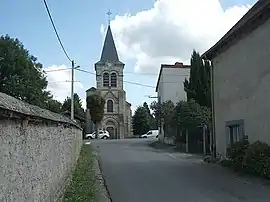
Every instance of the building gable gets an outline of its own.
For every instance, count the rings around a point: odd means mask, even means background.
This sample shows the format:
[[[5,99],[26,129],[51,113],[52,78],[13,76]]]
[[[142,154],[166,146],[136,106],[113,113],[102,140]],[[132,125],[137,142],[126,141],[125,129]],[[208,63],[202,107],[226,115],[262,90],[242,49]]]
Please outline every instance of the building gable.
[[[118,103],[119,99],[118,98],[113,92],[109,90],[109,91],[104,94],[103,96],[106,101],[109,97],[110,98],[113,99],[115,103]]]

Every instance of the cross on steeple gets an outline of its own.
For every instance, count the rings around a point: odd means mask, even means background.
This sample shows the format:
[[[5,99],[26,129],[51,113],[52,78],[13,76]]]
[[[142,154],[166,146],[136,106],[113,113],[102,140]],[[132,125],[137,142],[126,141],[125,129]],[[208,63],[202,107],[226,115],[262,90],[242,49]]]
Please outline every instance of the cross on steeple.
[[[108,17],[108,25],[110,25],[111,17],[112,13],[110,9],[109,10],[107,13]]]

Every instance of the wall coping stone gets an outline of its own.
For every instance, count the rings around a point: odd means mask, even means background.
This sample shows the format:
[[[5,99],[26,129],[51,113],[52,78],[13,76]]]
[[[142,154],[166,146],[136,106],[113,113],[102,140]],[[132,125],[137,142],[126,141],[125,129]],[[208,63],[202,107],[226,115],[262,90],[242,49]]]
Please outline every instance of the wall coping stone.
[[[6,94],[0,92],[0,110],[2,111],[4,110],[17,113],[18,114],[28,116],[32,118],[37,119],[37,118],[41,119],[58,123],[64,123],[72,125],[80,129],[82,128],[78,125],[78,124],[67,117],[63,115],[55,113],[45,109],[43,109],[37,106],[29,104],[13,97]],[[12,117],[13,116],[9,117],[12,118]]]

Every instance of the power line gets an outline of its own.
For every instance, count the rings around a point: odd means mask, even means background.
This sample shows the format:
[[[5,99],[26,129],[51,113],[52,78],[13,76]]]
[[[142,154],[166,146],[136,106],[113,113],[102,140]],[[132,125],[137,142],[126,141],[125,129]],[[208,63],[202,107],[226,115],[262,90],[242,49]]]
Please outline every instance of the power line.
[[[67,70],[71,70],[73,68],[63,68],[61,69],[46,70],[43,70],[48,73],[49,72],[63,71]]]
[[[124,71],[123,74],[130,74],[141,75],[152,76],[156,76],[156,77],[160,74],[152,73],[148,73],[138,72],[134,72]],[[189,77],[191,75],[187,74],[167,74],[165,75],[176,76],[185,76]],[[85,67],[89,67],[87,65],[83,65]]]
[[[145,85],[147,84],[142,84],[134,82],[127,81],[123,81],[123,82],[136,85],[147,87],[153,88],[157,88],[155,86]]]
[[[150,76],[156,76],[157,78],[158,74],[150,73],[134,72],[126,72],[125,70],[124,74],[128,73],[129,74],[145,75]],[[165,75],[174,76],[185,76],[189,77],[191,75],[185,74],[167,74]],[[54,70],[49,70],[45,72],[61,71],[68,70],[72,68],[62,68],[64,69]],[[79,71],[84,72],[86,71],[86,73],[92,73],[90,74],[97,75],[93,72],[90,72],[86,70],[80,69],[76,69]]]
[[[160,74],[149,73],[135,72],[124,72],[125,75],[125,73],[132,74],[144,75],[153,76],[157,76]],[[167,74],[165,75],[176,76],[188,76],[190,75],[184,74]]]
[[[67,53],[67,52],[64,47],[61,40],[59,35],[58,33],[52,17],[49,10],[46,0],[43,0],[45,6],[49,17],[55,33],[62,49],[66,56],[70,62],[72,61],[68,54]]]
[[[135,85],[142,86],[146,87],[155,88],[155,86],[151,86],[146,84],[136,83],[137,82],[125,81],[125,80],[122,82],[131,84]],[[94,73],[86,70],[80,69],[75,69],[82,72],[87,73],[94,75],[97,75]]]
[[[94,75],[96,75],[96,73],[92,72],[82,69],[75,69],[82,72],[87,73]]]
[[[48,84],[60,83],[67,82],[71,82],[73,81],[66,80],[62,81],[58,81],[48,82]],[[79,82],[80,83],[82,81],[74,81],[75,82]]]

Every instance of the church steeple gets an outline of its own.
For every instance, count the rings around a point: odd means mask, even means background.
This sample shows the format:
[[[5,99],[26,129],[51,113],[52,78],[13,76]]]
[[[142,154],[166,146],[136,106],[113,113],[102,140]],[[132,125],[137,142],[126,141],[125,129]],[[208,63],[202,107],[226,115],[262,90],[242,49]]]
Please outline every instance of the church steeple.
[[[108,26],[107,31],[104,42],[102,51],[100,60],[95,64],[97,65],[101,65],[107,62],[112,63],[116,65],[125,65],[119,59],[117,51],[113,37],[110,25],[110,21],[111,11],[110,11],[107,13],[108,17]]]
[[[100,59],[95,65],[95,68],[96,70],[97,66],[103,65],[102,66],[106,63],[110,63],[115,65],[119,65],[121,66],[126,65],[120,61],[118,55],[114,41],[110,24],[111,18],[110,20],[111,13],[110,9],[108,13],[107,12],[108,18],[108,26],[106,35],[103,46]]]
[[[119,62],[118,54],[116,48],[113,37],[110,26],[109,24],[107,31],[103,47],[101,55],[100,61],[105,62]]]

